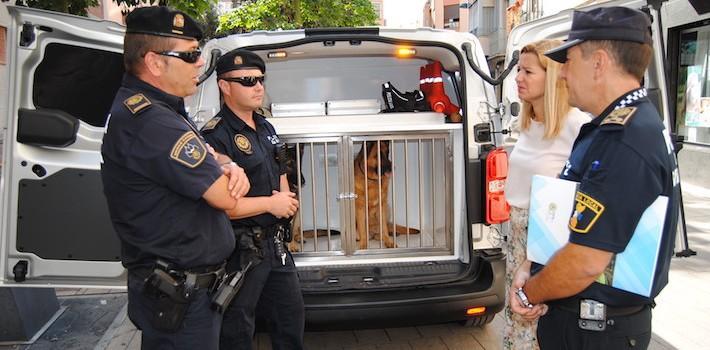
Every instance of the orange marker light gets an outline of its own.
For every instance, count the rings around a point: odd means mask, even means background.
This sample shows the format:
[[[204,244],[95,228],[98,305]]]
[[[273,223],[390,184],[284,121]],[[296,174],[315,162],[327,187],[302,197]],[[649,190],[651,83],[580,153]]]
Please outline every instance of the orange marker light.
[[[469,316],[475,316],[484,314],[486,310],[486,307],[482,306],[483,307],[476,307],[468,308],[466,311],[466,315]]]
[[[397,56],[400,57],[410,57],[416,55],[416,50],[411,48],[401,48],[397,49]]]
[[[287,57],[287,53],[284,51],[277,51],[273,52],[269,52],[267,55],[267,57],[271,59],[276,58],[285,58]]]

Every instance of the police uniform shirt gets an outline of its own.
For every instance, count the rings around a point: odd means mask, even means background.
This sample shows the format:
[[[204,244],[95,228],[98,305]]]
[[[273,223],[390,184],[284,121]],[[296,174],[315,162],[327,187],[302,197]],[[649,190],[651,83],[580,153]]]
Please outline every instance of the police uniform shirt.
[[[560,178],[580,182],[575,198],[575,208],[569,223],[570,231],[570,242],[614,253],[624,251],[645,209],[660,195],[669,196],[669,202],[664,224],[663,235],[651,298],[655,297],[666,283],[675,238],[679,193],[677,165],[669,136],[655,107],[647,98],[646,89],[636,89],[624,95],[614,102],[599,116],[583,126]],[[651,299],[604,285],[604,279],[600,278],[577,296],[592,299],[614,306],[628,306],[649,304]],[[613,259],[608,272],[613,268]]]
[[[253,118],[257,130],[253,129],[231,111],[227,106],[223,106],[220,112],[203,126],[202,132],[208,143],[218,152],[227,155],[244,170],[252,185],[246,197],[272,196],[272,190],[280,191],[280,175],[285,173],[276,159],[277,146],[279,139],[272,125],[260,114],[253,112]],[[233,226],[256,226],[267,227],[277,223],[277,218],[268,212],[251,217],[232,220]]]
[[[197,130],[187,116],[182,99],[165,93],[127,73],[112,105],[102,148],[102,177],[112,222],[122,242],[122,260],[125,267],[149,266],[158,258],[164,259],[180,268],[187,269],[220,263],[230,255],[236,245],[227,214],[210,206],[201,196],[223,174],[215,159],[209,153]]]

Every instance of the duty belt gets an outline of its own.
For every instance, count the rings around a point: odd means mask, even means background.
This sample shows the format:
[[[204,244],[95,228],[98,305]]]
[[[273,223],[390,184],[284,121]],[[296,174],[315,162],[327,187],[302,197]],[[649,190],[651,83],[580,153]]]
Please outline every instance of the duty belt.
[[[145,279],[152,274],[155,268],[158,268],[168,273],[169,275],[183,280],[187,283],[189,283],[200,289],[211,289],[217,280],[225,274],[225,263],[209,266],[185,270],[171,269],[157,264],[153,267],[141,267],[129,269],[129,272],[143,279]]]
[[[621,317],[631,315],[639,312],[645,308],[649,306],[649,304],[642,304],[644,305],[639,305],[624,307],[618,307],[606,305],[606,314],[607,318],[616,317]],[[579,317],[580,310],[580,306],[581,298],[565,298],[567,299],[556,300],[549,303],[550,307],[557,307],[563,310],[577,314]]]

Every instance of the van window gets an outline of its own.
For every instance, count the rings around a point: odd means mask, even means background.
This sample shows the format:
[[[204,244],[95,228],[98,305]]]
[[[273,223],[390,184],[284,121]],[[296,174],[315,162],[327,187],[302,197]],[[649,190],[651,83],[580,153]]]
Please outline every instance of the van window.
[[[114,96],[120,85],[124,71],[122,54],[95,49],[56,43],[52,43],[47,46],[42,60],[34,73],[33,96],[33,103],[38,108],[59,109],[93,126],[103,127]]]
[[[673,30],[669,33],[670,49],[676,51],[669,54],[674,65],[671,79],[675,86],[675,117],[677,134],[685,136],[686,142],[710,145],[710,23],[699,23],[694,26]]]

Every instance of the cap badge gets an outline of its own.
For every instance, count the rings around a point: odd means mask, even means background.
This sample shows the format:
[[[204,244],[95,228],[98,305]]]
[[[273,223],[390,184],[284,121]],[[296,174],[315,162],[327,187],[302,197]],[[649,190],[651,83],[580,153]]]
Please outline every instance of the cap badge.
[[[242,57],[237,55],[237,56],[234,57],[234,64],[237,65],[242,65],[243,63],[243,59]]]
[[[174,27],[179,28],[183,28],[184,26],[184,17],[183,15],[178,13],[174,16],[173,25]]]
[[[237,134],[234,138],[235,143],[238,149],[244,153],[249,155],[253,153],[251,144],[246,136],[245,136],[241,134]]]

